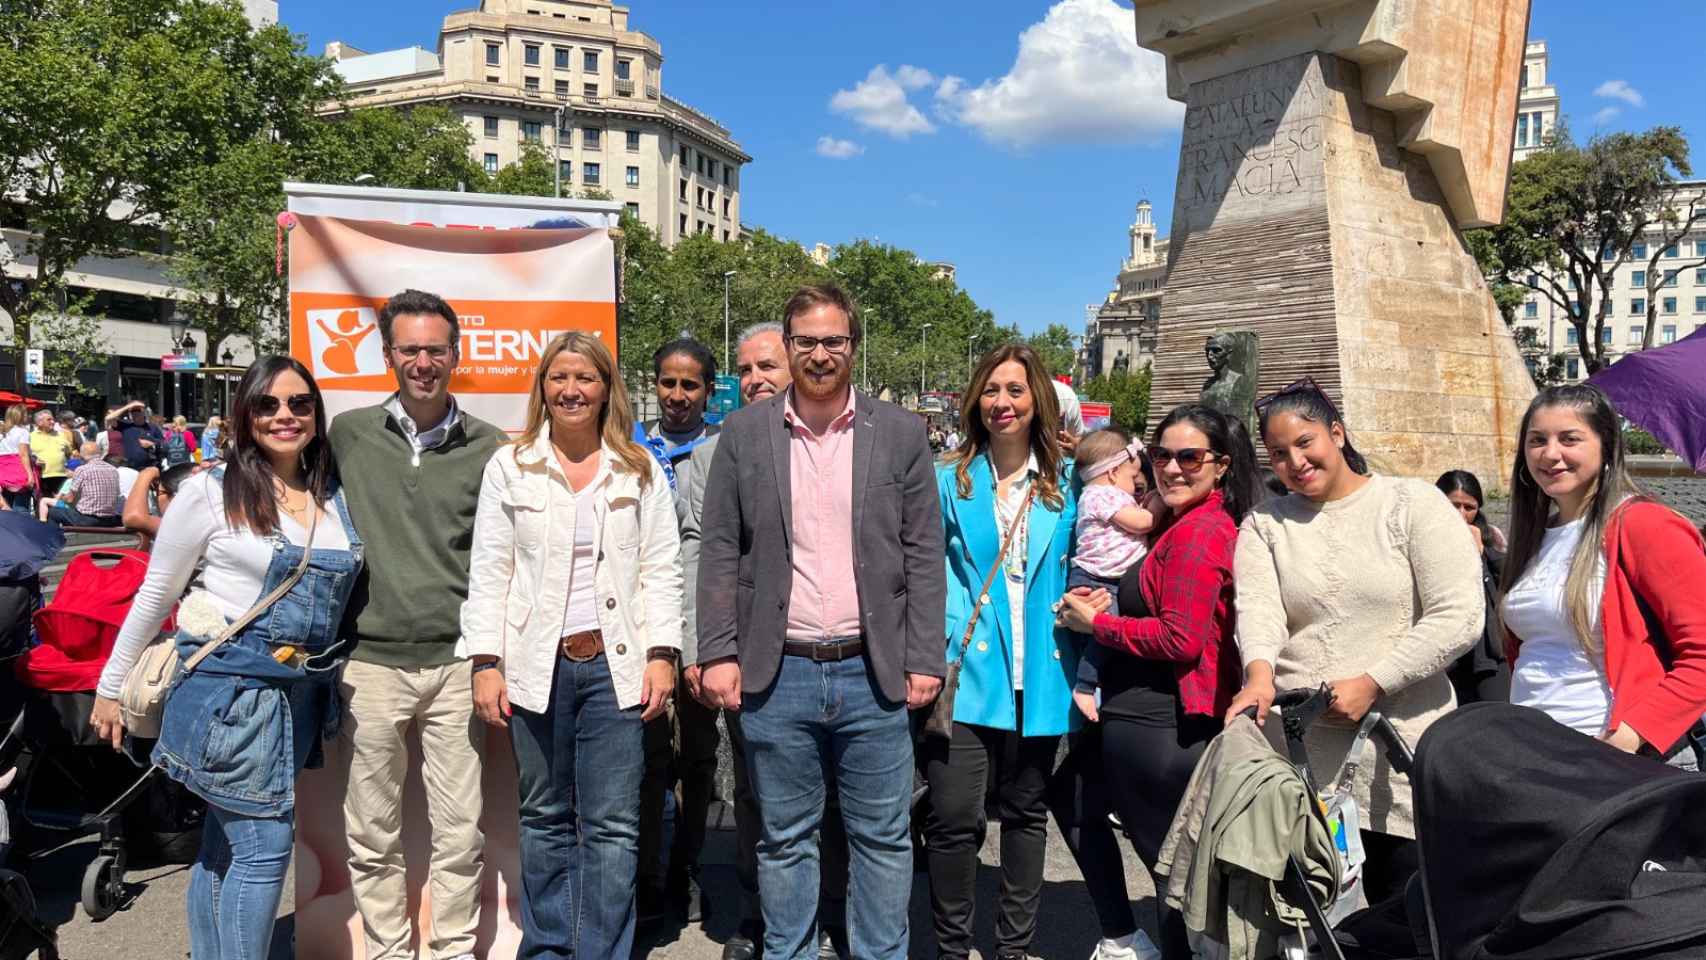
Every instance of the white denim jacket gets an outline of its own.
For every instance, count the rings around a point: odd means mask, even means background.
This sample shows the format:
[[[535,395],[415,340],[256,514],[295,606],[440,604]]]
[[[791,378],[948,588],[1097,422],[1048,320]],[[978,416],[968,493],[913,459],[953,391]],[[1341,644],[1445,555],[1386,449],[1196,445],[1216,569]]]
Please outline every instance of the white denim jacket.
[[[500,447],[485,468],[473,534],[468,597],[461,610],[461,637],[455,650],[459,657],[494,655],[501,659],[511,705],[539,714],[548,708],[573,563],[575,510],[566,480],[544,432],[530,447]],[[580,495],[595,495],[596,549],[594,582],[598,615],[619,708],[639,706],[648,649],[663,647],[680,650],[684,631],[683,592],[680,542],[671,490],[661,466],[648,456],[652,476],[645,489],[606,445],[600,473]]]

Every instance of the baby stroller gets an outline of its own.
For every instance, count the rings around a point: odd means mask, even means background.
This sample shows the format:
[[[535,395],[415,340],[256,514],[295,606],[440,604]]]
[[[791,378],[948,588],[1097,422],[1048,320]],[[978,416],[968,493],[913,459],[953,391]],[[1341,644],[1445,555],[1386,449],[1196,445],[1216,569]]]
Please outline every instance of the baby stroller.
[[[0,866],[0,960],[25,960],[33,954],[43,960],[57,960],[56,934],[37,919],[35,895],[23,875]],[[12,729],[0,736],[0,802],[16,777],[14,766],[17,728],[23,723],[20,712],[12,722]],[[0,863],[4,863],[10,848],[9,819],[4,802],[0,803]]]
[[[1296,958],[1317,955],[1333,960],[1381,960],[1429,955],[1425,942],[1418,948],[1405,901],[1357,911],[1361,897],[1359,816],[1351,789],[1366,742],[1374,739],[1395,771],[1407,774],[1413,763],[1411,751],[1389,721],[1372,710],[1362,721],[1346,764],[1324,783],[1311,770],[1304,735],[1333,703],[1329,688],[1279,693],[1270,723],[1282,730],[1286,755],[1280,758],[1252,722],[1229,726],[1203,754],[1161,852],[1168,904],[1182,911],[1200,957],[1250,956]]]
[[[95,737],[89,722],[98,680],[131,603],[147,572],[147,554],[130,550],[92,549],[73,557],[50,603],[34,614],[39,643],[18,660],[15,673],[24,688],[24,707],[11,735],[22,748],[14,810],[21,837],[20,852],[29,857],[47,831],[59,842],[88,834],[100,835],[99,852],[84,873],[81,891],[82,908],[95,920],[110,916],[121,903],[127,861],[138,852],[162,862],[186,862],[194,857],[204,808],[200,801],[135,758],[147,755],[133,742],[134,756],[120,755]],[[175,626],[170,617],[163,629]]]
[[[1537,710],[1485,702],[1464,707],[1435,722],[1419,742],[1413,787],[1430,934],[1439,960],[1561,960],[1706,958],[1706,777],[1645,757],[1627,754],[1567,728]]]

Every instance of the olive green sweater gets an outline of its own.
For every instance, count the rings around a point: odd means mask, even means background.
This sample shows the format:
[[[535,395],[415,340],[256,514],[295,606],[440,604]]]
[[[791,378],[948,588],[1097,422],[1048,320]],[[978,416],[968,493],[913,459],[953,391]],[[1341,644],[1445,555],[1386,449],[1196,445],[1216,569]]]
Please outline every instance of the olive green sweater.
[[[440,446],[421,452],[418,466],[414,466],[412,442],[381,404],[344,413],[335,419],[328,432],[350,514],[364,545],[364,566],[344,616],[343,635],[357,638],[352,659],[385,666],[418,668],[451,664],[459,632],[460,608],[467,597],[470,550],[480,486],[485,465],[506,436],[497,428],[464,413]]]

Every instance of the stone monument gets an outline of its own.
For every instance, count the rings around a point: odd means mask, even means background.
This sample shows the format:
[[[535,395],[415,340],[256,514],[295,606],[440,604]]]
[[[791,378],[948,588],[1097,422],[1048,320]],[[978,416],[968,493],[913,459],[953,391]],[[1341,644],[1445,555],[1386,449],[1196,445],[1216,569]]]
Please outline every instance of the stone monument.
[[[1529,5],[1520,0],[1134,0],[1138,43],[1167,56],[1169,95],[1187,103],[1170,243],[1168,285],[1153,374],[1151,425],[1175,405],[1195,400],[1209,371],[1199,345],[1217,330],[1239,328],[1258,332],[1264,344],[1258,391],[1266,394],[1309,374],[1341,406],[1358,444],[1379,471],[1432,478],[1450,468],[1470,469],[1488,486],[1504,486],[1516,448],[1515,429],[1535,387],[1460,231],[1502,219]]]
[[[1201,389],[1200,398],[1201,403],[1242,421],[1253,437],[1255,428],[1254,402],[1257,398],[1260,363],[1259,335],[1249,330],[1220,331],[1207,339],[1204,352],[1211,374]]]

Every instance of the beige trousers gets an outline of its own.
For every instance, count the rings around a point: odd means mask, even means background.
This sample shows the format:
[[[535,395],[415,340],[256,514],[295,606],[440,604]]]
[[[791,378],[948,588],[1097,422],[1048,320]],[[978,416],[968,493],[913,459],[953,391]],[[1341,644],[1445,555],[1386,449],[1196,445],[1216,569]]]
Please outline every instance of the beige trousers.
[[[344,808],[353,895],[363,922],[367,960],[413,960],[401,820],[408,759],[406,737],[411,724],[418,730],[432,842],[429,883],[432,931],[421,931],[421,957],[444,960],[473,954],[479,917],[484,837],[478,822],[481,814],[481,751],[485,730],[473,713],[470,667],[467,662],[417,669],[384,666],[350,660],[344,670],[342,688],[345,710],[340,740],[350,766]]]

